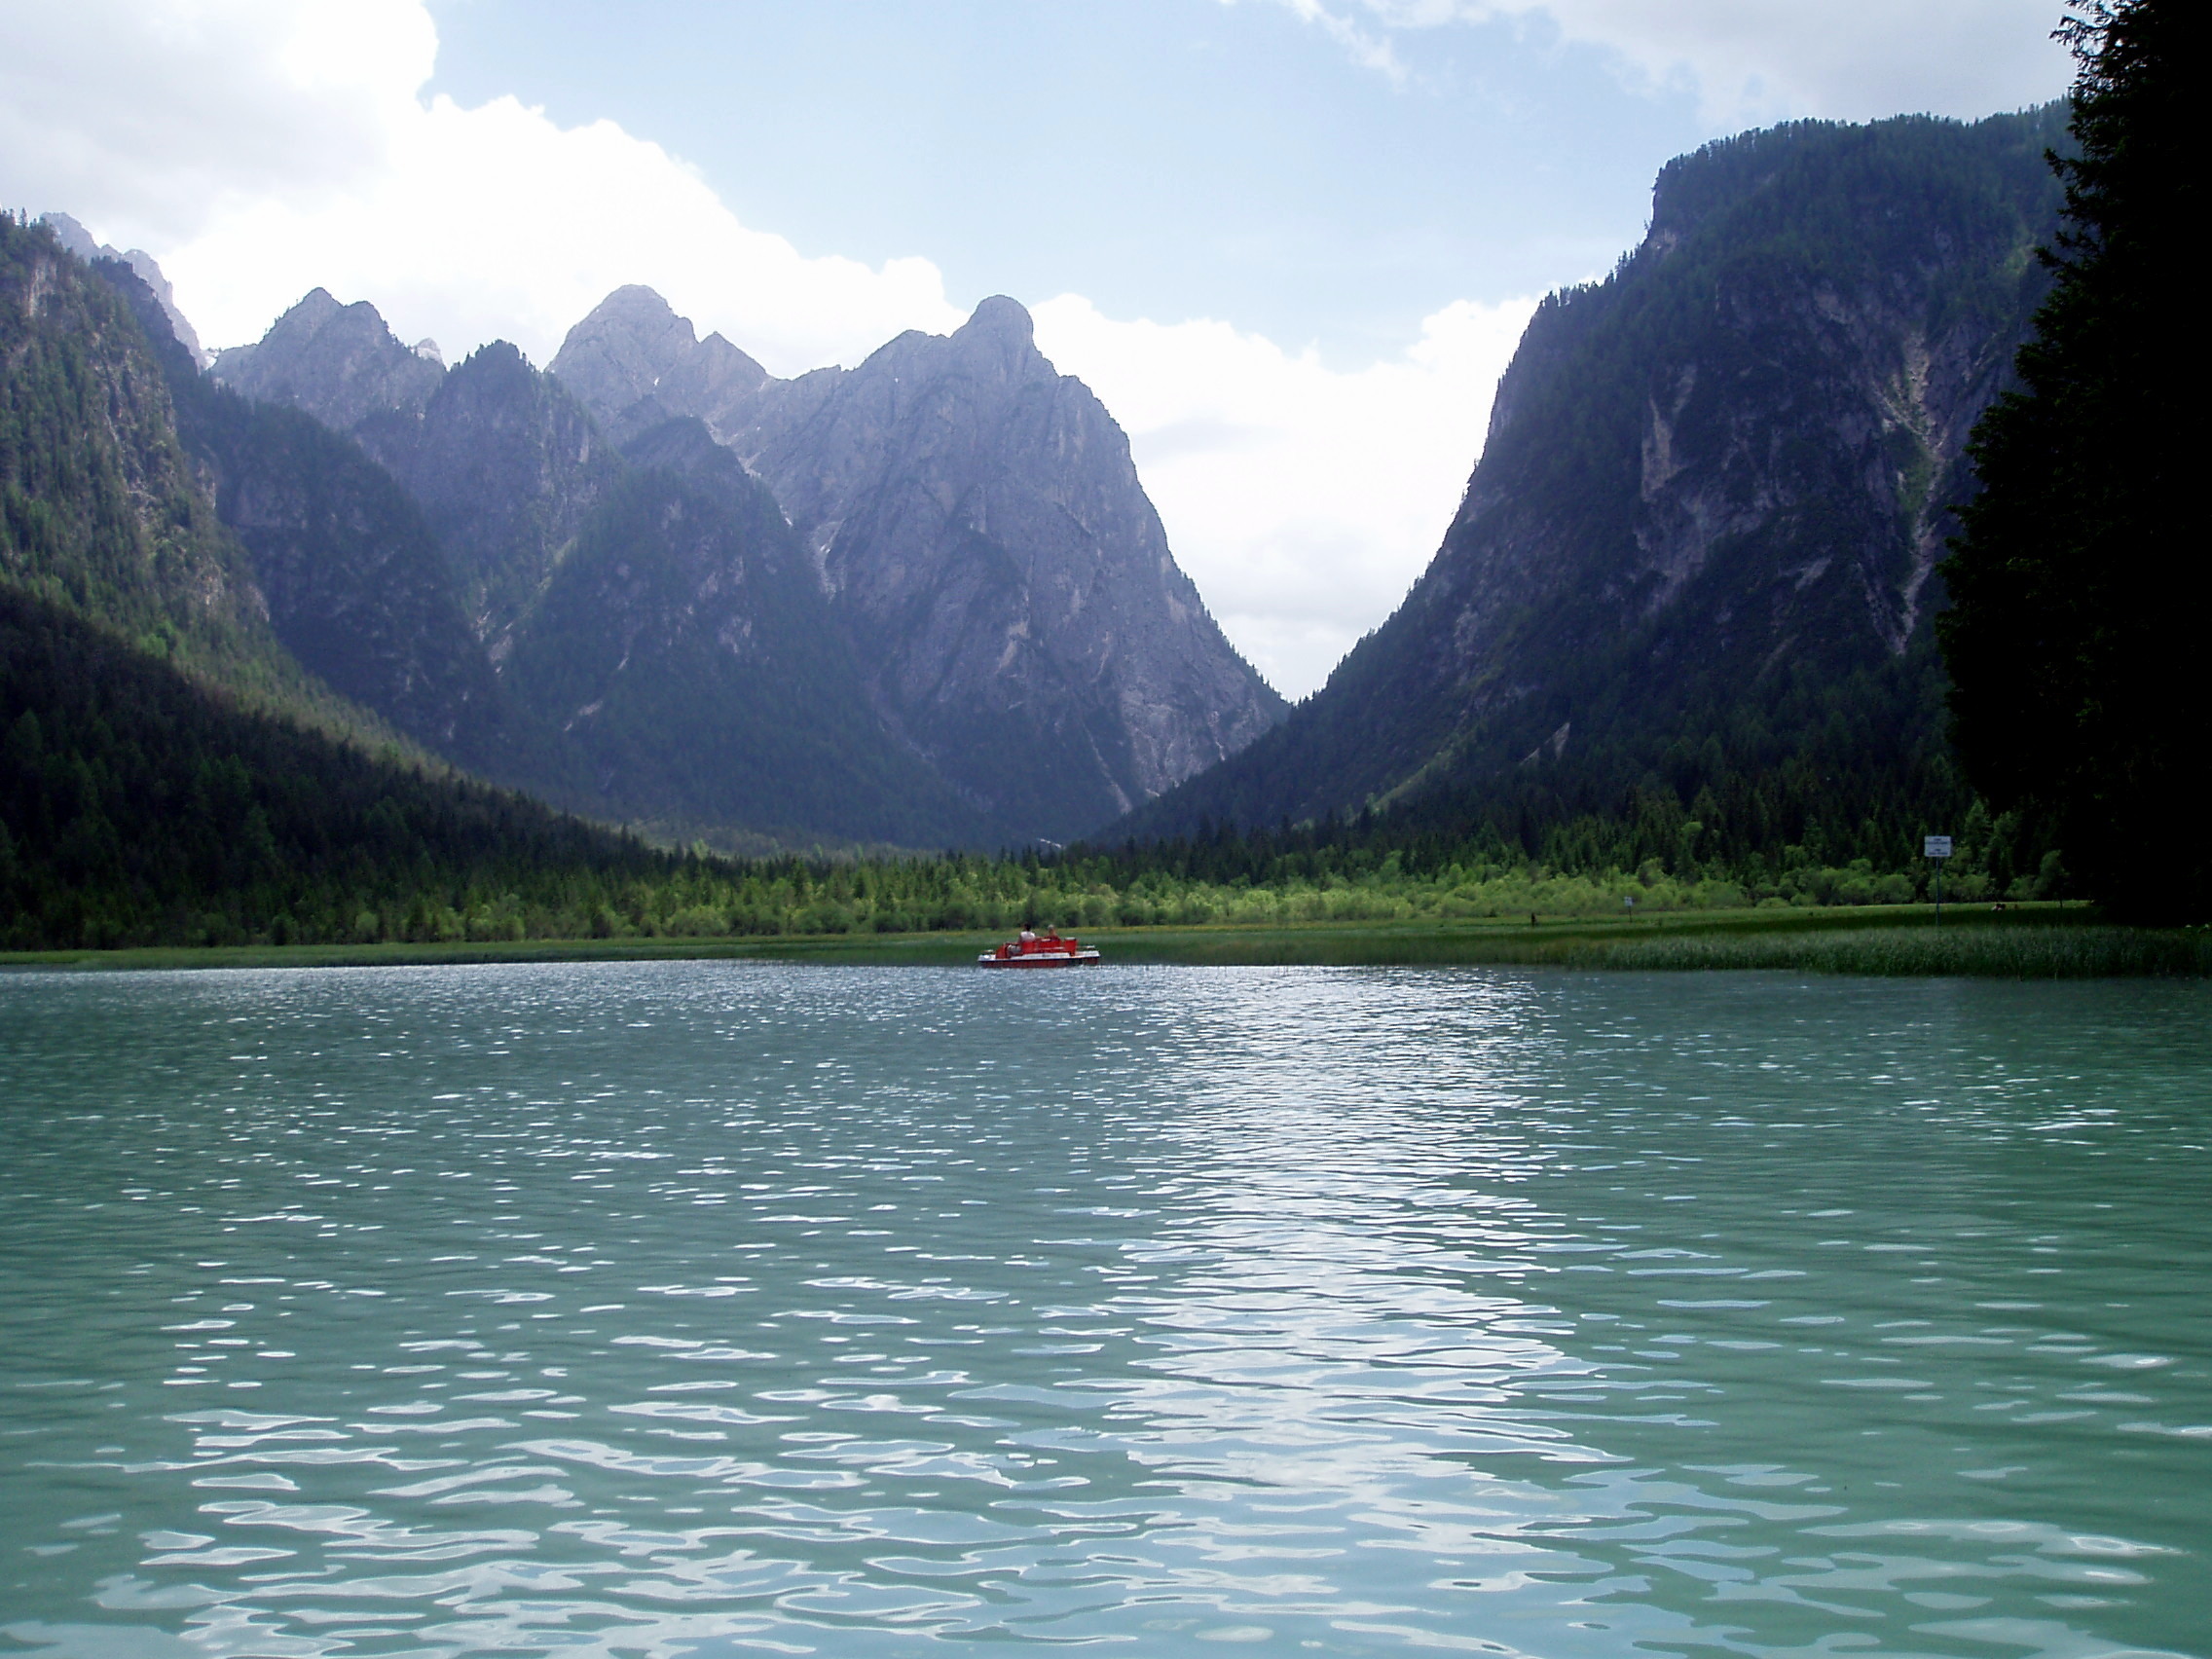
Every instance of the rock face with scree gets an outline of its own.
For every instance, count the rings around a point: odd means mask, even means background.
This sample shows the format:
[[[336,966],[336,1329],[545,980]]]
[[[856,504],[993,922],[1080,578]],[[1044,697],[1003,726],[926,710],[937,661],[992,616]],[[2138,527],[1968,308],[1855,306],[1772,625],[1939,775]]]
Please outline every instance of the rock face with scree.
[[[703,342],[647,290],[620,289],[573,330],[551,368],[605,422],[622,425],[671,414],[697,416],[769,486],[806,548],[885,719],[985,809],[1063,838],[1089,830],[1240,749],[1282,718],[1283,704],[1227,642],[1174,558],[1133,468],[1125,436],[1081,381],[1058,374],[1036,348],[1027,312],[1009,298],[986,299],[953,335],[903,334],[852,370],[823,369],[789,381],[751,375],[718,335]]]
[[[1973,487],[1965,446],[1977,417],[2002,390],[2045,279],[2032,251],[2054,228],[2057,190],[2042,158],[2064,121],[2057,107],[1970,125],[1914,117],[1858,127],[1806,122],[1711,144],[1659,175],[1648,236],[1607,279],[1552,295],[1538,310],[1498,387],[1483,455],[1433,562],[1393,617],[1360,644],[1286,724],[1217,772],[1153,804],[1127,830],[1173,833],[1226,819],[1251,826],[1452,795],[1470,809],[1530,788],[1605,812],[1654,775],[1686,794],[1728,776],[1771,776],[1818,740],[1862,794],[1941,740],[1940,677],[1930,633],[1952,505]]]

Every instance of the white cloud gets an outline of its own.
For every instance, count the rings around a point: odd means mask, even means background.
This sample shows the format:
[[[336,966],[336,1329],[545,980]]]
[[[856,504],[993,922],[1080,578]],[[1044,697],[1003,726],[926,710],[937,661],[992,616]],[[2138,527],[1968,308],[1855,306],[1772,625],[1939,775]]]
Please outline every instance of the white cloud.
[[[1307,23],[1318,28],[1338,43],[1356,63],[1378,71],[1394,81],[1403,82],[1407,75],[1388,39],[1376,37],[1350,18],[1330,10],[1323,0],[1276,0]],[[1237,0],[1223,0],[1224,4],[1235,4]]]
[[[72,212],[108,240],[149,247],[176,286],[179,304],[211,346],[255,339],[281,311],[317,284],[345,299],[370,298],[405,337],[435,336],[450,353],[504,337],[543,362],[571,325],[615,285],[642,280],[785,373],[860,356],[903,328],[956,324],[936,267],[924,259],[894,259],[876,270],[846,258],[803,256],[784,239],[743,227],[690,167],[608,122],[566,129],[508,97],[471,108],[419,94],[436,60],[435,27],[420,0],[73,0],[65,6],[13,0],[0,8],[0,201]]]
[[[1610,52],[1633,84],[1646,89],[1684,84],[1694,88],[1707,120],[1720,127],[1800,116],[1862,120],[1922,112],[1970,118],[2045,101],[2064,92],[2072,70],[2065,52],[2048,38],[2062,9],[2057,0],[1339,0],[1333,12],[1320,0],[1275,0],[1301,17],[1345,40],[1355,60],[1404,76],[1393,35],[1456,23],[1508,23],[1551,29],[1564,40]],[[1384,31],[1379,41],[1353,19]]]
[[[1061,370],[1086,380],[1130,434],[1138,467],[1177,553],[1227,632],[1281,691],[1296,697],[1315,687],[1347,647],[1391,611],[1436,549],[1481,445],[1494,386],[1535,304],[1524,299],[1489,306],[1459,301],[1425,319],[1419,340],[1401,355],[1353,372],[1331,371],[1310,350],[1294,356],[1265,338],[1208,319],[1164,325],[1112,320],[1071,294],[1035,308],[1039,345]]]
[[[420,0],[0,0],[0,203],[74,213],[100,239],[153,250],[204,341],[217,346],[249,341],[313,286],[375,303],[404,339],[437,338],[450,360],[491,338],[508,338],[544,362],[572,322],[620,283],[650,283],[703,329],[719,329],[780,374],[860,357],[906,327],[944,332],[961,321],[930,261],[815,258],[738,221],[693,169],[608,121],[568,129],[509,97],[469,108],[421,94],[436,59],[436,30]],[[1221,321],[1115,321],[1073,294],[1037,308],[1040,343],[1063,370],[1088,381],[1124,424],[1177,553],[1233,639],[1283,691],[1310,691],[1350,643],[1389,612],[1435,547],[1480,443],[1493,388],[1530,305],[1451,305],[1430,317],[1409,350],[1358,372],[1338,372]]]
[[[59,207],[103,227],[110,237],[167,248],[199,228],[222,202],[273,197],[295,202],[373,175],[384,164],[387,135],[429,72],[437,46],[431,20],[417,0],[322,0],[318,3],[130,4],[129,0],[13,1],[0,7],[0,187],[17,205]]]
[[[509,97],[463,109],[443,95],[418,107],[389,132],[389,164],[375,176],[308,205],[272,198],[227,206],[165,262],[188,314],[204,315],[203,332],[225,341],[255,338],[275,312],[318,282],[347,299],[370,297],[405,336],[433,335],[452,352],[492,338],[511,339],[540,363],[552,356],[567,329],[617,285],[641,281],[658,289],[681,311],[745,343],[770,369],[787,375],[830,361],[853,362],[905,327],[943,329],[958,324],[936,267],[925,259],[895,259],[874,270],[843,257],[804,257],[785,239],[744,227],[692,169],[608,121],[567,129]]]

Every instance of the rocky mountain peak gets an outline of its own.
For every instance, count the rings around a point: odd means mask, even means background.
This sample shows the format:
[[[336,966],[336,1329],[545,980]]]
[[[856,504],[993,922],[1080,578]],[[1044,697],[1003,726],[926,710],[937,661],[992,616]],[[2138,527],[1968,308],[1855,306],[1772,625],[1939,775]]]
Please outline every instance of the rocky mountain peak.
[[[57,242],[63,249],[89,264],[99,257],[121,257],[110,247],[103,247],[79,221],[67,213],[52,211],[41,214],[41,221],[49,227]]]
[[[993,296],[980,301],[967,322],[950,337],[963,363],[988,362],[1009,379],[1031,379],[1040,367],[1051,374],[1051,366],[1036,349],[1032,316],[1020,303],[1007,296]]]
[[[437,390],[446,374],[441,363],[397,340],[374,306],[364,301],[346,306],[318,286],[279,317],[258,344],[220,351],[210,369],[215,378],[253,400],[295,405],[335,430],[350,430],[371,417],[392,412],[418,416]]]
[[[674,417],[696,417],[718,426],[771,378],[759,364],[717,332],[700,341],[690,320],[676,313],[663,297],[650,287],[633,284],[617,288],[569,332],[549,370],[611,432],[622,438],[647,430]]]
[[[633,284],[615,289],[569,332],[550,369],[588,407],[617,412],[651,394],[660,380],[698,348],[694,327],[650,287]]]
[[[1037,348],[1030,313],[1010,296],[988,296],[950,336],[909,330],[857,365],[778,380],[718,335],[703,340],[650,288],[618,288],[570,333],[551,370],[618,442],[672,465],[677,433],[695,451],[701,429],[669,424],[691,417],[771,490],[865,674],[869,701],[901,741],[1013,837],[1077,835],[1242,747],[1280,719],[1284,705],[1227,643],[1170,552],[1118,425],[1081,381],[1060,375]]]
[[[265,336],[265,340],[299,342],[311,338],[337,317],[346,308],[325,288],[318,285],[278,317]],[[369,302],[358,302],[359,309],[382,325],[381,315]]]
[[[676,313],[665,298],[649,285],[633,283],[619,286],[608,294],[579,327],[585,327],[596,318],[605,323],[621,323],[636,330],[656,329],[673,338],[680,338],[685,349],[696,342],[695,331],[689,320]]]
[[[1225,640],[1171,554],[1120,429],[1094,394],[1037,351],[1028,312],[1011,298],[991,297],[951,336],[904,333],[855,368],[767,384],[738,426],[719,433],[770,487],[803,541],[867,674],[871,698],[903,737],[976,803],[1023,835],[1075,836],[1241,748],[1279,719],[1284,706]]]
[[[621,470],[621,463],[579,402],[557,381],[538,370],[509,342],[483,345],[444,376],[419,416],[384,416],[362,423],[355,434],[418,502],[453,568],[471,625],[498,656],[507,632]]]
[[[495,340],[477,349],[449,373],[452,394],[482,399],[488,396],[528,398],[535,381],[535,372],[521,350],[508,341]]]

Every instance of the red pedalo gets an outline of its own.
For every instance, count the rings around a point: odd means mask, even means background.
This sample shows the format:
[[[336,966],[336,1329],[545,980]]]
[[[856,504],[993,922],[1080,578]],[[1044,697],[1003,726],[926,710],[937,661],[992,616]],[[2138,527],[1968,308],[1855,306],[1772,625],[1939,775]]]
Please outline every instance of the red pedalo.
[[[1094,965],[1101,959],[1096,947],[1084,946],[1075,937],[1062,938],[1052,929],[1040,936],[1025,929],[1019,938],[979,954],[978,965],[989,968],[1051,968]]]

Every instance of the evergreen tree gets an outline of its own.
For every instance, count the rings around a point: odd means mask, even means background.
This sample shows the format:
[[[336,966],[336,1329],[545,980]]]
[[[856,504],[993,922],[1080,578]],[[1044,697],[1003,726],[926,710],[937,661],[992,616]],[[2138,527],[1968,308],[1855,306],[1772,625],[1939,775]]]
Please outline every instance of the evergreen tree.
[[[2124,915],[2195,920],[2212,913],[2212,848],[2203,820],[2203,729],[2212,708],[2200,639],[2212,596],[2202,539],[2182,499],[2188,398],[2199,383],[2199,319],[2184,303],[2196,271],[2184,252],[2201,194],[2195,95],[2203,66],[2204,11],[2191,0],[2071,0],[2075,14],[2061,29],[2081,66],[2072,100],[2077,157],[2049,159],[2066,183],[2066,228],[2044,257],[2055,281],[2017,362],[2023,388],[1995,404],[1976,427],[1973,453],[1982,487],[1944,569],[1954,604],[1938,630],[1952,679],[1953,734],[1970,782],[1997,806],[2041,805],[2056,817],[2068,863],[2092,892]]]

